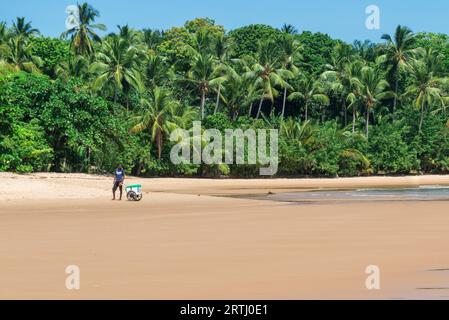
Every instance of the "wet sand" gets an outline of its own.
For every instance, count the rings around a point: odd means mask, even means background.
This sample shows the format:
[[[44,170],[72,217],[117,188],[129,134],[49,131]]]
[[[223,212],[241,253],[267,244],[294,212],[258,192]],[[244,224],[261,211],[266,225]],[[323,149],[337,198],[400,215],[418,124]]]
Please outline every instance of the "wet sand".
[[[110,201],[111,178],[82,175],[43,175],[21,176],[0,174],[6,186],[0,193],[0,299],[296,299],[449,299],[449,201],[418,202],[325,203],[320,206],[263,200],[239,199],[220,196],[290,191],[386,186],[449,185],[449,177],[375,178],[304,180],[243,180],[131,179],[130,183],[143,183],[144,199],[139,203]],[[381,273],[381,290],[371,292],[365,288],[365,268],[370,265],[379,265]],[[81,272],[81,291],[69,291],[65,287],[67,265],[79,265]]]

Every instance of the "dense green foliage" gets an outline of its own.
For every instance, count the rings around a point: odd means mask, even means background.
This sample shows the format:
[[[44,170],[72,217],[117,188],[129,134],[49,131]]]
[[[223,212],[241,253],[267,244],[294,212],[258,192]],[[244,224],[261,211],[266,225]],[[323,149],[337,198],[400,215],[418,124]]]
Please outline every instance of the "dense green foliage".
[[[247,55],[253,55],[257,54],[258,49],[260,40],[263,39],[271,41],[275,41],[279,40],[282,36],[282,32],[279,30],[270,26],[264,25],[251,25],[233,30],[228,35],[233,39],[234,45],[233,55],[236,57],[241,57]]]
[[[42,61],[41,69],[43,73],[47,74],[54,77],[57,67],[64,61],[68,59],[69,55],[69,47],[67,43],[58,39],[41,37],[35,37],[31,38],[32,48],[32,53],[37,56],[41,57]]]
[[[96,23],[100,13],[86,3],[80,8],[80,26],[64,33],[61,39],[41,37],[31,25],[20,17],[12,27],[0,22],[0,171],[30,172],[38,171],[89,172],[108,172],[120,162],[132,174],[148,176],[211,176],[252,177],[258,175],[259,165],[173,165],[170,160],[170,135],[177,127],[190,130],[194,120],[202,120],[203,129],[212,128],[224,133],[226,129],[279,129],[279,176],[349,176],[381,174],[449,173],[449,113],[447,109],[449,86],[449,35],[425,33],[414,34],[400,25],[392,36],[384,35],[382,43],[357,42],[348,44],[324,34],[307,32],[298,33],[294,27],[286,25],[279,29],[265,25],[251,25],[227,32],[212,19],[199,18],[165,31],[153,30],[134,30],[125,25],[101,38],[95,30],[105,30],[105,26]]]

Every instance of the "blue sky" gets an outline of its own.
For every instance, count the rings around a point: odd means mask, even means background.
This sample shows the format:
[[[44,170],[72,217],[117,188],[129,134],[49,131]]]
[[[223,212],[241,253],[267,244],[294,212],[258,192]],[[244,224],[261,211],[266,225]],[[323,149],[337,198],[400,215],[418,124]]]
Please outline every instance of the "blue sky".
[[[116,31],[116,24],[127,24],[136,28],[159,28],[164,29],[181,25],[187,20],[197,17],[211,17],[219,24],[224,25],[227,30],[254,23],[262,23],[279,27],[285,22],[293,24],[300,30],[319,31],[350,42],[356,39],[368,39],[378,42],[382,33],[392,33],[397,24],[407,25],[415,31],[427,31],[449,33],[449,1],[444,0],[331,0],[172,0],[92,0],[87,1],[102,13],[98,22],[105,23],[110,31]],[[0,20],[10,23],[17,16],[26,16],[44,35],[58,36],[65,30],[66,6],[76,3],[76,0],[19,0],[9,1],[1,0],[0,9]],[[365,8],[373,4],[380,8],[381,30],[368,30],[365,26],[366,15]]]

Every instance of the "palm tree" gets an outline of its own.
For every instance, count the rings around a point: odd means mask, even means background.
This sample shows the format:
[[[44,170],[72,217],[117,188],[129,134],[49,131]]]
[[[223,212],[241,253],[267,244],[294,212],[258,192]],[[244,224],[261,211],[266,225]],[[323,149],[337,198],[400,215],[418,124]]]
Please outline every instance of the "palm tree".
[[[174,110],[178,110],[175,106],[176,102],[171,97],[168,90],[156,86],[149,92],[149,98],[142,101],[142,115],[135,117],[137,124],[131,129],[131,133],[137,133],[149,130],[152,142],[156,144],[156,145],[159,160],[162,156],[162,152],[164,136],[176,126],[174,122],[171,122],[171,118]]]
[[[281,28],[281,32],[286,33],[284,34],[294,35],[298,34],[298,31],[293,25],[284,23],[282,27]]]
[[[378,48],[376,44],[368,40],[363,41],[356,40],[353,44],[353,48],[354,50],[359,56],[362,59],[369,62],[375,62],[378,52]]]
[[[212,55],[214,50],[213,45],[213,39],[210,33],[207,29],[201,29],[194,33],[191,37],[191,44],[189,43],[187,44],[188,48],[192,51],[192,55]]]
[[[383,77],[380,71],[376,68],[366,66],[361,69],[360,84],[361,84],[360,93],[360,99],[365,107],[366,111],[366,134],[367,140],[369,137],[369,132],[370,112],[378,106],[382,100],[390,98],[394,96],[394,92],[388,90],[389,84]]]
[[[206,97],[210,90],[213,85],[212,80],[216,79],[216,71],[213,56],[208,54],[198,54],[194,56],[192,66],[190,70],[187,74],[186,80],[189,82],[194,84],[198,90],[200,94],[200,114],[202,120],[205,116],[205,107]]]
[[[0,22],[0,45],[1,45],[7,41],[9,31],[7,27],[5,22]]]
[[[347,123],[347,117],[346,98],[350,80],[347,73],[348,69],[347,68],[348,64],[353,60],[354,55],[353,48],[346,44],[339,43],[334,47],[334,51],[331,56],[331,62],[324,67],[328,70],[322,73],[322,77],[330,86],[332,92],[336,93],[338,96],[338,98],[341,102],[341,109],[344,114],[344,118],[345,126]]]
[[[312,77],[302,76],[298,83],[296,90],[288,96],[289,101],[295,101],[299,100],[303,102],[305,107],[305,115],[304,117],[305,121],[308,121],[308,113],[311,103],[314,102],[318,103],[322,105],[329,105],[330,101],[329,97],[324,93],[323,87],[320,81],[315,81]]]
[[[247,85],[247,95],[245,101],[245,105],[249,106],[248,111],[248,116],[252,117],[254,103],[256,103],[261,95],[263,89],[259,89],[251,80]]]
[[[288,120],[282,121],[280,128],[280,133],[286,137],[290,141],[296,141],[299,145],[304,146],[308,145],[313,140],[314,136],[318,129],[312,125],[310,121],[306,121],[302,122],[298,119],[290,118]]]
[[[216,104],[214,113],[218,112],[221,86],[221,82],[223,81],[223,75],[222,73],[225,61],[227,58],[227,52],[229,45],[227,38],[224,35],[215,39],[213,39],[209,31],[203,28],[198,30],[191,38],[191,43],[186,45],[192,57],[192,64],[190,70],[187,74],[186,80],[196,85],[200,92],[200,110],[201,118],[203,119],[205,115],[205,103],[207,94],[211,89],[216,88],[217,93]]]
[[[426,58],[421,61],[415,60],[409,64],[410,75],[412,79],[412,84],[406,88],[406,96],[412,96],[414,100],[414,103],[417,109],[420,109],[420,115],[419,131],[421,132],[426,109],[435,104],[445,105],[444,97],[444,93],[442,89],[442,84],[444,83],[445,79],[437,77],[435,74],[435,59],[439,59],[438,58],[431,49],[426,52]]]
[[[173,69],[169,68],[166,62],[166,58],[159,55],[151,54],[153,55],[149,55],[146,70],[146,78],[152,88],[156,86],[165,80],[174,78]]]
[[[60,63],[55,69],[55,73],[57,77],[67,82],[71,77],[82,78],[86,78],[88,74],[88,65],[89,67],[88,61],[85,57],[79,56],[71,55],[68,59]]]
[[[361,85],[362,87],[361,78],[361,73],[364,66],[364,62],[360,60],[355,60],[345,66],[345,73],[344,71],[347,86],[348,94],[346,99],[349,104],[348,109],[352,109],[352,132],[355,133],[355,128],[357,115],[357,111],[360,105],[361,91]]]
[[[129,90],[132,88],[139,91],[143,91],[143,83],[140,72],[139,63],[141,60],[141,54],[137,48],[133,46],[129,46],[125,40],[115,36],[109,38],[103,42],[102,49],[97,55],[96,61],[92,63],[89,69],[96,77],[93,83],[93,89],[98,90],[103,89],[106,85],[114,89],[114,102],[117,102],[119,92],[124,91],[126,95],[126,100],[127,110],[129,107]]]
[[[222,86],[219,80],[221,75],[220,73],[221,67],[226,67],[226,62],[228,58],[228,52],[230,44],[228,38],[222,33],[215,41],[214,48],[214,52],[217,66],[216,66],[218,74],[217,81],[216,80],[217,90],[216,104],[214,112],[215,115],[218,111],[220,99],[220,94]]]
[[[425,48],[427,49],[423,49],[423,54],[421,59],[423,63],[427,66],[428,70],[434,74],[435,75],[443,76],[444,74],[444,63],[445,55],[434,51],[432,48]],[[413,62],[411,63],[415,62],[417,61],[411,61]]]
[[[118,32],[117,36],[123,39],[130,45],[132,45],[137,39],[138,33],[127,25],[122,26],[118,25],[119,33]]]
[[[262,96],[260,100],[256,118],[258,119],[260,116],[264,100],[268,99],[274,104],[274,98],[279,94],[275,86],[279,86],[290,89],[293,88],[287,83],[286,79],[289,79],[293,77],[293,73],[290,71],[280,67],[281,64],[278,56],[276,52],[277,47],[275,41],[262,41],[259,45],[258,59],[255,62],[251,68],[251,71],[247,72],[245,76],[254,80],[257,87],[262,88]]]
[[[106,26],[102,24],[94,24],[96,18],[100,16],[99,11],[95,9],[90,5],[86,3],[82,4],[83,5],[78,4],[78,9],[79,15],[77,20],[79,21],[79,25],[74,26],[62,34],[61,37],[65,39],[71,36],[71,48],[76,54],[88,56],[92,56],[95,50],[94,47],[94,41],[101,42],[101,37],[94,31],[97,29],[102,31],[106,31]]]
[[[393,37],[387,34],[382,35],[382,39],[387,41],[385,48],[385,54],[380,57],[380,62],[384,63],[388,66],[390,75],[394,81],[394,91],[395,93],[393,109],[393,113],[394,115],[397,105],[398,95],[399,77],[400,73],[410,60],[418,54],[422,50],[414,48],[415,40],[415,36],[409,28],[399,25],[396,29],[395,33]]]
[[[6,69],[6,61],[3,60],[3,55],[2,53],[6,52],[7,48],[6,44],[10,34],[5,22],[0,22],[0,58],[4,65],[3,68]]]
[[[258,87],[254,80],[254,76],[252,74],[252,69],[251,69],[256,62],[256,60],[251,57],[246,56],[240,59],[231,59],[229,64],[227,66],[233,69],[237,73],[242,75],[245,86],[246,95],[242,104],[242,106],[248,106],[248,117],[252,115],[254,103],[260,99],[260,97],[263,93],[262,90],[264,89]]]
[[[162,41],[163,40],[164,32],[159,30],[143,29],[143,40],[142,38],[143,43],[147,45],[148,49],[154,53],[156,52],[157,48]]]
[[[31,36],[37,35],[39,34],[39,30],[32,27],[31,22],[26,22],[24,17],[17,17],[15,22],[13,22],[13,25],[11,30],[13,35],[19,37],[28,38]]]
[[[32,28],[31,23],[25,21],[25,18],[17,18],[16,22],[14,22],[12,27],[9,31],[5,23],[0,23],[0,56],[2,59],[3,68],[10,70],[32,72],[39,72],[39,68],[42,64],[42,59],[33,53],[33,43],[29,41],[29,37],[36,35],[40,32],[36,29]]]
[[[42,64],[42,59],[38,56],[34,55],[32,49],[33,44],[23,37],[11,37],[7,42],[7,43],[0,46],[0,54],[9,65],[13,69],[17,71],[35,72],[39,72],[39,68]]]
[[[360,104],[361,101],[360,96],[360,92],[355,88],[354,87],[354,92],[350,92],[347,97],[347,102],[349,103],[348,108],[352,110],[352,133],[355,133],[355,130],[358,111]]]
[[[167,120],[167,129],[171,132],[178,128],[187,129],[185,130],[191,129],[192,123],[198,116],[198,112],[191,107],[184,105],[180,103],[172,103],[168,105],[169,122]]]
[[[223,88],[220,92],[220,97],[223,102],[227,108],[232,119],[235,120],[239,114],[240,108],[248,103],[248,89],[252,81],[242,75],[234,68],[229,65],[224,68],[225,75],[219,80],[223,87]]]
[[[299,41],[295,40],[291,34],[286,34],[280,39],[279,43],[282,53],[282,65],[285,70],[289,70],[295,75],[299,75],[299,69],[297,65],[298,61],[302,58],[300,51],[303,49]],[[284,118],[286,104],[287,98],[287,86],[284,87],[283,103],[282,107],[281,118]]]

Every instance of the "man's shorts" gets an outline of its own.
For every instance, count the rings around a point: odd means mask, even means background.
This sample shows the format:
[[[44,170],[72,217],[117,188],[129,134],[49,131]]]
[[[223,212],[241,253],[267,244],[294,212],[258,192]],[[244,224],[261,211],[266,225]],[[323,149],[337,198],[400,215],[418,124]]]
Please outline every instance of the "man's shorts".
[[[114,184],[113,189],[116,190],[120,187],[123,187],[123,181],[116,181]]]

